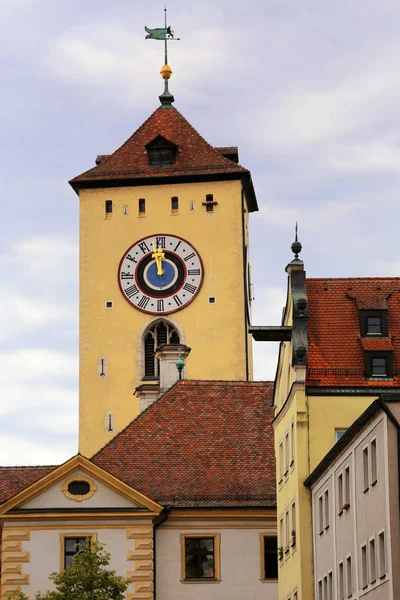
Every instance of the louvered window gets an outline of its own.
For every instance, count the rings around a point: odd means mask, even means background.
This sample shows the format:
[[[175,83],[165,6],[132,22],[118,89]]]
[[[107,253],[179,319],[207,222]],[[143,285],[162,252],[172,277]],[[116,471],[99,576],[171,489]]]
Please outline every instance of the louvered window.
[[[180,341],[179,335],[168,322],[162,321],[158,321],[147,333],[144,339],[145,374],[145,378],[154,378],[159,376],[159,362],[154,355],[157,348],[162,345],[167,344],[174,344],[178,345]]]

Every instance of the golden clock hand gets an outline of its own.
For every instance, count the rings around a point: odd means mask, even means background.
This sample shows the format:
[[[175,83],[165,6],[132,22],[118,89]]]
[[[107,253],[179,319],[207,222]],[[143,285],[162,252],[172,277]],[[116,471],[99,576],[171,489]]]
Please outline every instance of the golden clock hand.
[[[162,261],[165,257],[165,255],[162,249],[160,248],[156,249],[155,246],[154,242],[151,242],[152,248],[153,246],[153,251],[152,258],[154,258],[156,263],[157,269],[157,274],[159,275],[163,275],[164,271],[162,267]]]

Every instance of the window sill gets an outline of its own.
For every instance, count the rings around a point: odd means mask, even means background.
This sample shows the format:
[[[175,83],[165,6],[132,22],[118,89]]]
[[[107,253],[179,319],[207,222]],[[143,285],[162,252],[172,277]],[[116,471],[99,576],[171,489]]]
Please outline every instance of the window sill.
[[[205,578],[203,579],[190,579],[180,580],[181,583],[186,584],[199,584],[208,583],[206,584],[215,583],[219,583],[222,581],[219,579],[209,578]]]
[[[363,494],[367,493],[369,489],[369,486],[367,487],[363,490]]]
[[[144,376],[140,379],[143,381],[159,381],[159,376]]]
[[[265,583],[276,583],[278,582],[278,578],[265,579],[259,578],[260,582]]]
[[[371,483],[371,487],[375,486],[377,484],[377,480],[376,480]]]

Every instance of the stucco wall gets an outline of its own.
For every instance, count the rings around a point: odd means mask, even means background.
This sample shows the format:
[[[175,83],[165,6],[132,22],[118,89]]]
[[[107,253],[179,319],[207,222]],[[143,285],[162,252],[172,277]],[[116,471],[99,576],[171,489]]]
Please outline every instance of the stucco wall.
[[[259,534],[268,530],[259,529],[225,528],[211,527],[204,529],[167,528],[161,526],[157,531],[156,582],[157,600],[205,600],[216,600],[222,598],[233,600],[278,600],[278,583],[261,582],[260,543]],[[180,538],[181,533],[190,534],[191,533],[221,533],[221,582],[189,583],[181,583]]]

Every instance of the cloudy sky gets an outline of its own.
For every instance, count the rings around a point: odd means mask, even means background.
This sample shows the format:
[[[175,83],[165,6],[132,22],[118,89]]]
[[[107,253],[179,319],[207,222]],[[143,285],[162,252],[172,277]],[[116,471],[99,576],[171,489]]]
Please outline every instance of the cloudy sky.
[[[240,162],[252,171],[261,212],[252,215],[252,248],[255,276],[254,324],[278,324],[285,295],[285,267],[291,256],[294,224],[297,219],[308,276],[355,276],[400,275],[398,249],[400,169],[400,89],[399,50],[400,4],[394,0],[303,0],[218,0],[198,2],[169,0],[169,22],[182,41],[171,44],[170,63],[174,72],[171,87],[177,107],[212,145],[239,145]],[[143,26],[162,27],[164,4],[158,0],[146,3],[123,0],[1,0],[0,15],[1,110],[0,115],[0,188],[1,192],[0,281],[0,464],[44,464],[62,461],[77,451],[78,365],[78,199],[66,181],[93,165],[96,154],[113,152],[157,106],[162,84],[159,74],[163,56],[162,43],[144,40]],[[276,348],[258,343],[254,354],[257,379],[274,378]]]

